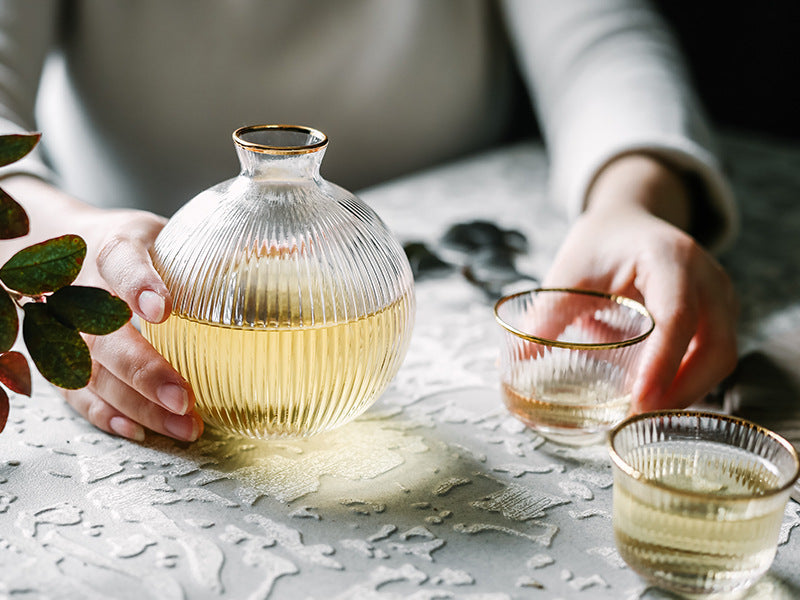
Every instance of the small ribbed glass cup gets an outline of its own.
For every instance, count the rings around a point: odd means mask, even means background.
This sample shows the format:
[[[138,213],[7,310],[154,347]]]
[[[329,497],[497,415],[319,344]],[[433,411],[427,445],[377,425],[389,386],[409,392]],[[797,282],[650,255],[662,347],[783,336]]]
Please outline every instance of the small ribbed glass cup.
[[[610,434],[609,442],[614,474],[613,495],[613,523],[617,547],[624,560],[637,572],[660,587],[689,597],[738,598],[768,569],[776,553],[778,536],[790,490],[800,471],[797,453],[787,441],[773,432],[747,421],[725,415],[695,411],[662,411],[634,416],[619,424]]]
[[[630,413],[632,388],[643,343],[654,328],[654,320],[642,304],[628,298],[589,290],[541,288],[504,297],[495,304],[495,317],[504,330],[504,342],[501,352],[501,380],[504,402],[511,413],[545,437],[560,444],[585,445],[604,441],[606,432]]]
[[[288,125],[263,125],[240,128],[232,135],[241,165],[240,174],[199,194],[178,211],[159,234],[154,246],[153,263],[173,296],[172,314],[163,325],[142,324],[143,334],[193,386],[198,414],[208,423],[222,429],[257,438],[304,436],[337,427],[357,417],[375,401],[401,366],[411,336],[415,304],[412,272],[403,250],[376,213],[356,196],[322,178],[319,169],[328,141],[324,134],[311,128]]]

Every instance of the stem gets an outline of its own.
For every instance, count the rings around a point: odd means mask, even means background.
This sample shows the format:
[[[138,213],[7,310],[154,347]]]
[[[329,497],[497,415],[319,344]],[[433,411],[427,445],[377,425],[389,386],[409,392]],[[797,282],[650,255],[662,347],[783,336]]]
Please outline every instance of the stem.
[[[41,303],[45,302],[45,296],[41,295],[35,296],[28,296],[9,288],[0,280],[0,288],[6,292],[10,296],[12,300],[19,308],[23,308],[26,303],[33,302]]]

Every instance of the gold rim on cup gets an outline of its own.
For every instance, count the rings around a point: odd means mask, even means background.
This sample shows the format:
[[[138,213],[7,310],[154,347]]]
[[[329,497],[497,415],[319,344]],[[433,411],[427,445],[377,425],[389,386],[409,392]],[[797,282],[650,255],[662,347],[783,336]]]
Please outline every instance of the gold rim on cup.
[[[530,290],[524,291],[506,296],[498,300],[494,307],[495,320],[505,329],[511,333],[525,340],[548,346],[571,349],[613,349],[636,344],[642,341],[651,334],[655,326],[655,320],[643,304],[627,297],[593,290],[574,288],[537,288]],[[522,296],[536,294],[545,292],[556,292],[569,293],[604,298],[633,310],[637,312],[649,320],[650,326],[646,331],[637,336],[616,342],[590,343],[568,342],[538,337],[519,330],[503,320],[498,313],[500,307],[507,302]]]
[[[795,465],[794,473],[783,486],[765,491],[759,494],[738,494],[726,495],[725,502],[750,501],[756,498],[766,498],[780,494],[791,488],[800,476],[800,457],[793,445],[780,435],[762,426],[742,418],[713,412],[676,409],[669,409],[642,413],[629,417],[618,424],[610,431],[608,438],[609,452],[611,459],[618,468],[628,476],[634,479],[670,493],[696,499],[703,499],[708,498],[708,493],[703,492],[679,489],[649,478],[626,462],[616,451],[614,444],[617,435],[626,427],[638,421],[668,417],[689,417],[698,419],[707,418],[727,422],[731,424],[746,428],[759,434],[770,438],[788,451]]]

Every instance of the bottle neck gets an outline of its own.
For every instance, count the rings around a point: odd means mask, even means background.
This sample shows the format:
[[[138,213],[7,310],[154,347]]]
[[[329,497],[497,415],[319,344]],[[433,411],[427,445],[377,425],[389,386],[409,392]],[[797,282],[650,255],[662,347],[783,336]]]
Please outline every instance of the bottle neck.
[[[300,154],[272,154],[237,146],[236,150],[241,167],[241,175],[254,179],[291,181],[296,180],[314,180],[320,177],[320,167],[325,151],[324,147],[308,152]]]

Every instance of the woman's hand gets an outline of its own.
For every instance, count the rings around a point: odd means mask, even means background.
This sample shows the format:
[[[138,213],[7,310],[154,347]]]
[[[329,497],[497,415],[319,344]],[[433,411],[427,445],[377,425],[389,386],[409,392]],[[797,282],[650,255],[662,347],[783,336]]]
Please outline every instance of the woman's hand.
[[[164,219],[148,212],[128,210],[102,210],[82,204],[42,181],[21,175],[4,180],[3,187],[27,209],[33,231],[21,241],[26,245],[65,233],[79,234],[87,242],[87,258],[76,283],[105,288],[124,300],[139,317],[153,323],[163,322],[170,314],[171,304],[170,294],[154,268],[149,253],[155,239],[164,224]],[[180,440],[193,441],[202,433],[204,423],[193,410],[194,398],[190,385],[142,336],[131,322],[105,337],[83,334],[93,357],[92,377],[85,388],[63,392],[67,402],[90,422],[104,431],[140,441],[144,439],[146,428]]]
[[[643,302],[654,317],[656,326],[647,343],[634,390],[634,407],[637,411],[685,407],[700,399],[734,369],[737,360],[736,325],[738,306],[730,280],[718,263],[689,235],[682,230],[689,225],[689,199],[680,178],[670,170],[646,156],[631,155],[616,160],[602,171],[589,192],[586,210],[568,233],[545,280],[546,286],[591,288],[628,296]]]

